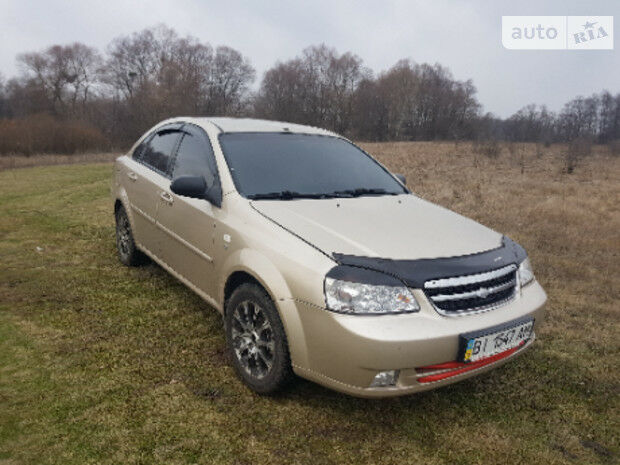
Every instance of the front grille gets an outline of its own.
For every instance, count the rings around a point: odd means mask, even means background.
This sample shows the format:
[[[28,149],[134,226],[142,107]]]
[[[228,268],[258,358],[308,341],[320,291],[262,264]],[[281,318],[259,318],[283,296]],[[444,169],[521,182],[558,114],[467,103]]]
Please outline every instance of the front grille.
[[[447,315],[455,315],[486,310],[497,307],[511,300],[515,295],[517,283],[516,273],[517,266],[513,264],[492,271],[476,274],[425,281],[424,291],[439,313]]]

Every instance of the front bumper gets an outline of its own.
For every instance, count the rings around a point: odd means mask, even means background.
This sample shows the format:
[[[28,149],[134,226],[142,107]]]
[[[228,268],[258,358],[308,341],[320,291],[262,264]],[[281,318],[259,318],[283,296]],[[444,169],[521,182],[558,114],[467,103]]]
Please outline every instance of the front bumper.
[[[510,360],[531,347],[534,337],[514,352],[477,368],[433,382],[418,382],[420,378],[430,373],[417,368],[457,361],[459,334],[482,330],[525,317],[534,317],[534,334],[539,329],[544,317],[545,292],[537,282],[533,282],[520,291],[511,302],[501,307],[484,313],[459,316],[442,316],[429,304],[422,291],[414,291],[421,307],[420,313],[401,315],[365,316],[337,314],[302,302],[295,302],[301,333],[296,342],[294,334],[289,334],[294,371],[301,376],[338,391],[361,397],[382,397],[402,395],[431,389],[458,381],[485,372]],[[379,371],[400,369],[400,376],[395,386],[371,389],[370,384]]]

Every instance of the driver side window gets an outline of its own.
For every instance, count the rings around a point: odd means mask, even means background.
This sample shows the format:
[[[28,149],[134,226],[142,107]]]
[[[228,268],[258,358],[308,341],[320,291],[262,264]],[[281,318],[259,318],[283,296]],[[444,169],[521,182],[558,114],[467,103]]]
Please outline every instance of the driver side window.
[[[217,180],[217,171],[213,151],[207,135],[203,132],[190,126],[185,126],[182,130],[183,136],[177,152],[174,168],[172,175],[173,179],[180,176],[204,176],[208,186],[212,186]]]

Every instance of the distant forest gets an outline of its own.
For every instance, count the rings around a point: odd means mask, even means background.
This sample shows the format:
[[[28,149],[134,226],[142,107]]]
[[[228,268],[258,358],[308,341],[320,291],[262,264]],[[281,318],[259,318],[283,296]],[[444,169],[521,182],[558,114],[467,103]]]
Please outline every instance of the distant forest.
[[[590,143],[612,143],[620,138],[620,94],[613,95],[607,91],[569,101],[559,113],[550,112],[544,106],[530,105],[504,120],[482,111],[473,82],[455,80],[448,68],[438,64],[418,64],[404,58],[386,71],[376,73],[366,67],[358,56],[350,52],[341,54],[325,45],[307,47],[295,58],[277,63],[265,73],[258,87],[253,86],[257,76],[250,60],[233,48],[222,46],[214,47],[193,37],[181,37],[172,29],[161,25],[114,39],[103,52],[80,43],[51,46],[47,49],[17,55],[20,75],[7,80],[0,74],[0,153],[64,153],[127,148],[147,129],[160,120],[177,115],[247,116],[301,123],[327,128],[357,140],[372,141],[453,140],[531,142],[546,143],[586,140]]]

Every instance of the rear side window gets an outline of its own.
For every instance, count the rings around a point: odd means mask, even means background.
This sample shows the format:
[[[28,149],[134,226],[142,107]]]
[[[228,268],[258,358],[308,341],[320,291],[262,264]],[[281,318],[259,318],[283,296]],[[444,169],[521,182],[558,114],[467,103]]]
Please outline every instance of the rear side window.
[[[217,177],[217,170],[212,147],[206,134],[202,131],[196,128],[189,126],[185,126],[183,130],[183,135],[177,152],[173,175],[174,178],[185,175],[190,176],[204,176],[209,186],[213,184]]]
[[[164,130],[155,134],[150,138],[141,154],[139,156],[140,161],[151,167],[162,174],[167,175],[170,162],[172,155],[180,134],[179,130]]]
[[[148,136],[137,146],[133,152],[132,157],[133,159],[137,160],[141,160],[144,149],[148,143],[149,140],[151,136]]]

